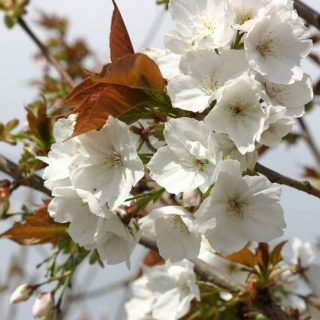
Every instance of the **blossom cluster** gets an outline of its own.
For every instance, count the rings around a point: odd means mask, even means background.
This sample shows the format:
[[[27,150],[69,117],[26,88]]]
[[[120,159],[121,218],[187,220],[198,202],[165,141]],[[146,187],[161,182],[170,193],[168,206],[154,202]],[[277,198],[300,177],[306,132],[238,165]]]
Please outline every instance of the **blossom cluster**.
[[[145,307],[146,313],[157,319],[177,319],[186,313],[193,298],[200,299],[191,264],[185,260],[199,257],[202,240],[206,240],[214,251],[228,255],[240,250],[250,241],[267,242],[281,236],[286,225],[279,201],[281,192],[280,186],[253,172],[258,156],[260,146],[274,147],[289,133],[294,123],[293,118],[303,116],[304,106],[313,98],[311,78],[302,72],[301,61],[311,50],[308,29],[299,21],[291,0],[170,0],[169,10],[177,29],[165,36],[165,50],[145,50],[158,64],[163,75],[167,80],[167,92],[173,107],[185,111],[183,117],[171,118],[164,123],[163,143],[150,157],[150,161],[144,165],[138,152],[136,140],[128,125],[110,116],[103,127],[76,137],[71,137],[77,116],[72,114],[68,119],[59,119],[54,126],[55,143],[47,157],[40,158],[48,164],[44,172],[45,186],[52,190],[53,199],[47,209],[56,222],[70,222],[69,233],[75,242],[87,249],[97,249],[101,258],[111,265],[124,261],[130,266],[130,255],[140,238],[142,231],[155,234],[160,255],[166,260],[166,264],[146,273],[135,285],[148,298]],[[126,201],[139,199],[130,195],[133,187],[144,177],[149,177],[167,192],[176,196],[176,204],[155,208],[143,218],[132,215]],[[243,174],[249,169],[250,175]]]

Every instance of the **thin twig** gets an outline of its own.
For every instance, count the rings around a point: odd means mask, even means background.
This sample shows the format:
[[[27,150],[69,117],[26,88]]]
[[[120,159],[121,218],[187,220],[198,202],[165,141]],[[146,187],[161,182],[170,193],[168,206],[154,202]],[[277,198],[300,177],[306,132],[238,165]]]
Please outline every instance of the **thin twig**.
[[[259,163],[256,163],[255,168],[256,171],[262,174],[268,178],[271,182],[274,182],[280,184],[289,186],[296,189],[307,193],[316,197],[320,198],[320,189],[317,188],[313,186],[312,185],[309,181],[302,181],[296,180],[272,170],[264,166]]]
[[[64,68],[56,58],[51,54],[47,48],[38,38],[29,27],[23,19],[22,17],[19,17],[18,23],[25,31],[35,43],[41,51],[47,60],[55,67],[62,77],[71,88],[72,88],[76,85],[75,84],[73,80],[70,76],[65,70]]]
[[[320,153],[317,147],[305,122],[302,118],[298,118],[298,122],[302,130],[302,137],[303,137],[310,148],[319,166],[320,166]]]
[[[16,185],[25,186],[26,186],[41,192],[49,196],[51,196],[51,191],[44,187],[44,181],[42,178],[35,174],[28,178],[24,178],[21,173],[21,171],[18,165],[1,155],[0,156],[0,171],[1,171],[10,176],[14,179]]]
[[[210,265],[199,259],[191,259],[195,266],[195,272],[200,276],[202,280],[209,282],[219,287],[227,290],[233,293],[239,293],[242,288],[233,283],[230,278],[223,274],[216,268]],[[278,320],[294,320],[294,318],[289,315],[285,312],[270,298],[270,294],[263,294],[258,292],[257,296],[251,301],[251,305],[259,312],[271,320],[277,319]],[[158,251],[158,249],[155,240],[149,236],[143,235],[141,239],[139,243],[152,250]]]
[[[299,0],[295,0],[294,2],[294,6],[298,13],[300,17],[301,17],[309,23],[315,27],[320,30],[320,14],[305,4]]]

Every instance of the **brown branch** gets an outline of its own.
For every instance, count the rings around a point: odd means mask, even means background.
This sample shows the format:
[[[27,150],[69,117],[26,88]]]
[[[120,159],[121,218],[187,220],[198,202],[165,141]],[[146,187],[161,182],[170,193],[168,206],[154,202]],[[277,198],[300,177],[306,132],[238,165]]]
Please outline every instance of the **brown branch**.
[[[294,6],[297,11],[297,12],[301,18],[302,17],[307,22],[315,27],[320,30],[320,14],[305,4],[299,0],[295,0],[294,2]]]
[[[301,128],[302,132],[301,136],[302,136],[310,148],[319,166],[320,164],[320,153],[308,128],[308,127],[302,118],[298,118],[298,122]]]
[[[219,287],[227,290],[233,293],[239,293],[243,289],[232,282],[231,279],[224,275],[216,268],[210,265],[199,259],[191,259],[195,266],[195,271],[203,280],[211,283]],[[270,297],[269,291],[267,294],[259,294],[251,301],[251,305],[259,312],[271,320],[277,319],[278,320],[294,320],[294,318],[289,315],[280,308]],[[150,236],[143,235],[141,239],[139,243],[152,250],[158,251],[156,243]]]
[[[42,178],[35,174],[32,176],[28,178],[24,178],[21,173],[21,171],[18,165],[1,155],[0,156],[0,171],[1,171],[10,176],[13,178],[16,185],[25,186],[29,187],[33,189],[41,192],[49,196],[51,196],[51,191],[44,187],[44,181]]]
[[[73,80],[60,63],[49,51],[46,47],[33,32],[29,27],[22,17],[19,17],[18,23],[30,37],[35,43],[41,51],[49,63],[50,63],[55,67],[62,77],[71,88],[72,88],[76,85],[75,84]]]
[[[296,180],[272,170],[264,166],[259,163],[256,163],[255,168],[256,171],[262,174],[268,178],[271,182],[277,183],[282,185],[286,185],[314,196],[320,198],[320,189],[317,188],[311,185],[312,184],[308,181],[302,181]]]

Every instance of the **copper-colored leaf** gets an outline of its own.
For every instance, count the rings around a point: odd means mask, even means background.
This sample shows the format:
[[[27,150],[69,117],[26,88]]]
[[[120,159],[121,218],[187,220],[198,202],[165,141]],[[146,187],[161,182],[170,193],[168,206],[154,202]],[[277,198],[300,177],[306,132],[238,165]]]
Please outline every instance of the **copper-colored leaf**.
[[[281,242],[277,245],[275,247],[272,251],[270,255],[270,263],[274,266],[276,265],[283,260],[281,252],[283,247],[288,241],[289,240],[286,240]]]
[[[255,266],[257,262],[256,257],[247,247],[244,247],[243,249],[231,255],[224,257],[226,259],[230,261],[245,265],[246,266],[250,267],[254,267]]]
[[[44,206],[39,209],[29,218],[23,223],[16,225],[0,235],[0,238],[7,238],[18,243],[22,245],[32,245],[48,243],[56,244],[58,239],[67,235],[68,225],[56,223],[49,215],[47,211],[47,207]]]
[[[127,30],[122,17],[118,8],[115,1],[113,0],[114,9],[112,17],[110,37],[110,52],[111,62],[115,62],[119,59],[129,54],[133,54],[134,50]]]
[[[135,106],[142,102],[150,100],[150,96],[144,91],[147,89],[157,90],[162,92],[164,87],[164,80],[157,65],[150,58],[143,54],[134,54],[122,58],[115,63],[107,65],[99,75],[89,77],[72,90],[64,102],[65,106],[74,108],[73,113],[77,113],[78,115],[73,134],[75,136],[100,127],[104,125],[109,116],[119,117],[125,114]]]
[[[269,245],[266,243],[260,242],[256,251],[257,262],[266,269],[268,268],[269,262]]]
[[[139,53],[127,56],[119,60],[115,63],[105,65],[98,77],[92,77],[93,81],[100,82],[111,84],[115,84],[124,85],[132,88],[143,89],[149,89],[151,88],[157,90],[162,91],[165,83],[158,66],[151,58],[144,54]]]

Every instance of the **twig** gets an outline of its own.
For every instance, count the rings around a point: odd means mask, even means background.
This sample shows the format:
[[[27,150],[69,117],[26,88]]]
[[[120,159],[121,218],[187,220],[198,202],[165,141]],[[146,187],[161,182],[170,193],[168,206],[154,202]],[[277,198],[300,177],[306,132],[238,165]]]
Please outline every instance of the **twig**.
[[[47,60],[55,67],[62,77],[71,88],[72,88],[76,85],[75,84],[73,80],[70,76],[65,70],[63,66],[60,63],[49,51],[42,43],[29,27],[23,19],[22,17],[19,17],[18,23],[25,31],[35,43],[41,51]]]
[[[15,180],[15,184],[18,185],[22,186],[26,186],[41,192],[49,196],[51,196],[51,191],[44,187],[44,181],[42,178],[35,174],[28,178],[24,178],[21,173],[21,171],[18,165],[1,155],[0,156],[0,170],[10,176]]]
[[[195,265],[195,272],[200,275],[203,280],[211,283],[219,287],[227,290],[233,293],[239,293],[242,288],[232,283],[231,279],[224,275],[216,268],[210,265],[199,259],[193,259],[189,261],[192,261]],[[272,320],[276,319],[279,320],[294,320],[294,318],[289,315],[285,312],[271,299],[270,294],[266,294],[258,293],[256,297],[251,301],[251,305],[260,313],[261,313],[269,319]],[[139,243],[152,250],[158,251],[156,243],[150,236],[143,235],[141,239]]]
[[[295,0],[294,2],[294,6],[298,13],[300,17],[301,17],[305,20],[310,24],[320,30],[320,14],[299,0]]]
[[[316,197],[320,198],[320,189],[317,188],[311,185],[312,184],[308,181],[302,181],[296,180],[272,170],[264,166],[259,163],[256,163],[255,168],[256,171],[262,174],[268,178],[271,182],[274,182],[280,184],[289,186],[296,189],[307,193]]]
[[[298,118],[298,122],[302,130],[302,136],[305,140],[306,142],[309,146],[315,158],[318,163],[319,166],[320,164],[320,153],[317,146],[316,145],[306,124],[302,118]]]

